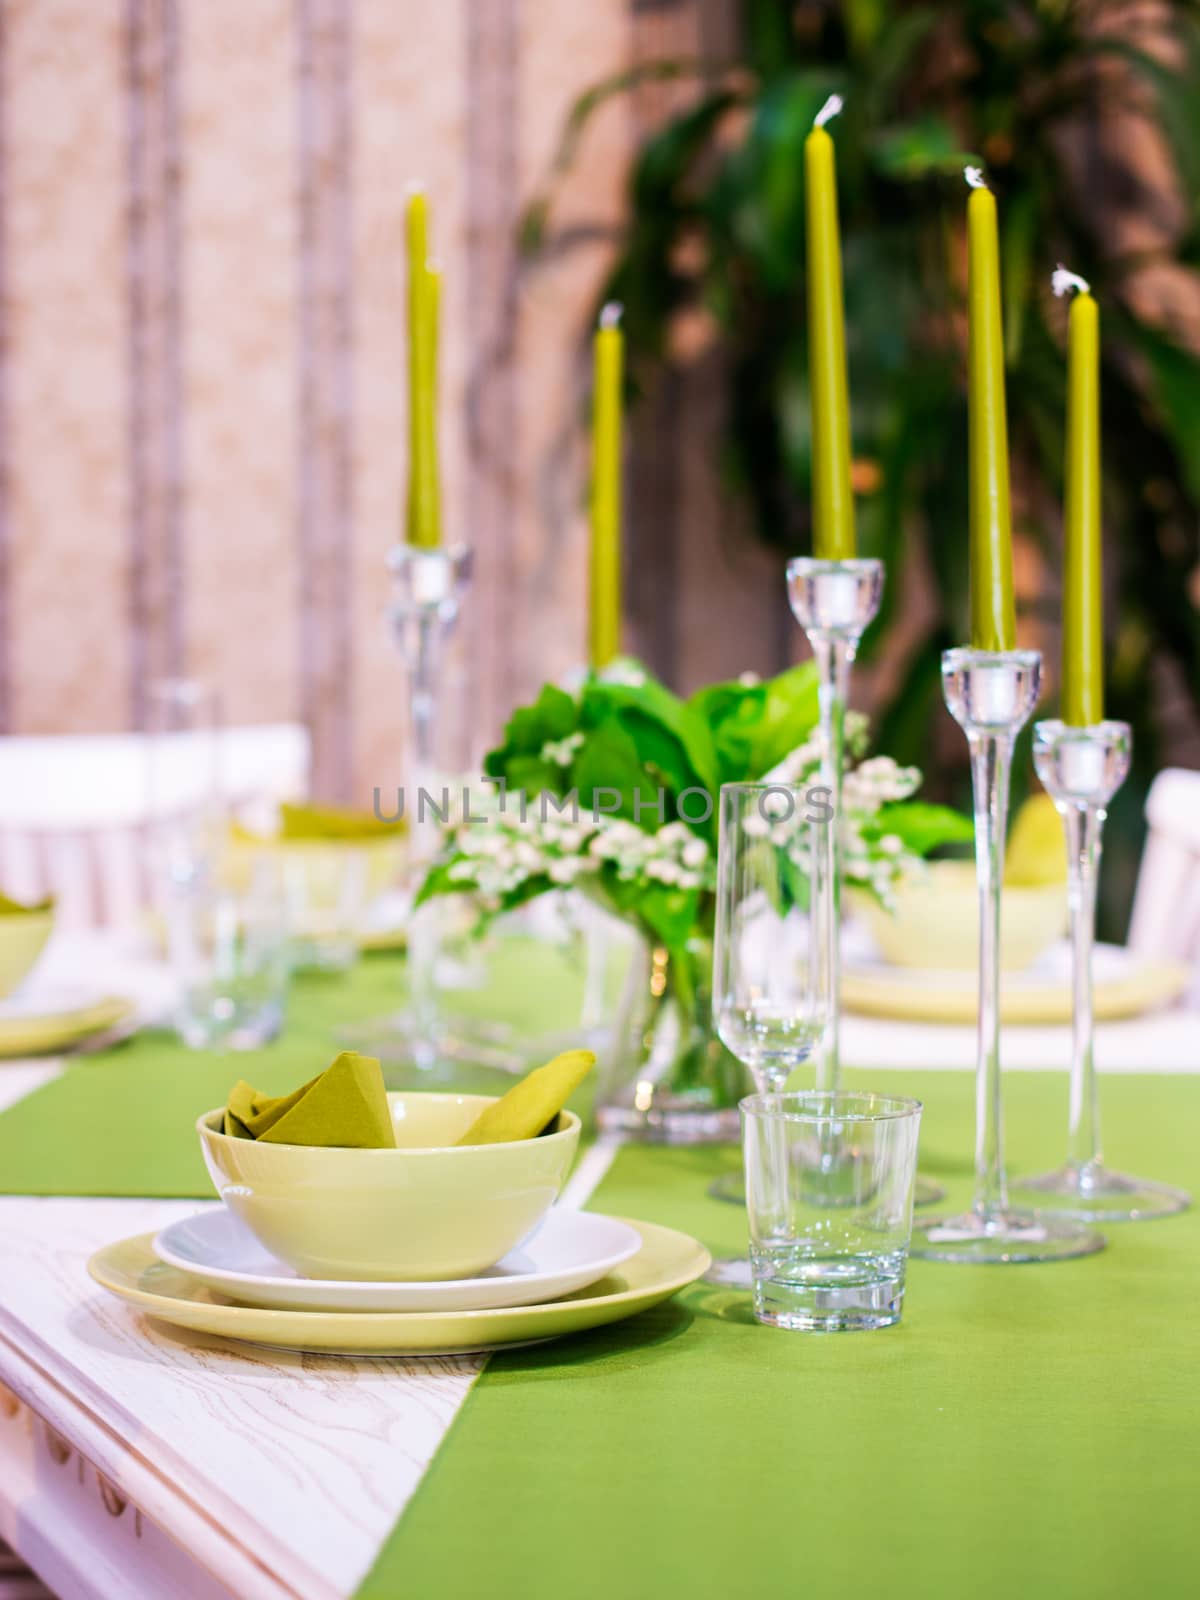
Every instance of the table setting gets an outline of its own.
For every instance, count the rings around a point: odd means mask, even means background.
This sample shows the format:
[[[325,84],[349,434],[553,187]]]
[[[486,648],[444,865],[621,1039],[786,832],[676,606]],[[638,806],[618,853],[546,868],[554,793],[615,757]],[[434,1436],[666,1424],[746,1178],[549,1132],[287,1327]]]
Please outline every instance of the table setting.
[[[966,603],[936,662],[943,745],[969,760],[970,812],[952,804],[857,706],[899,572],[859,521],[838,182],[839,126],[850,92],[822,94],[803,131],[803,258],[812,550],[777,563],[779,612],[793,629],[792,665],[679,691],[623,646],[637,567],[625,538],[626,311],[606,295],[591,336],[586,662],[520,698],[464,752],[471,693],[451,669],[481,576],[469,540],[447,539],[438,408],[444,280],[432,193],[414,186],[404,198],[407,478],[402,537],[385,556],[402,788],[347,807],[314,792],[245,803],[223,770],[223,707],[209,683],[180,675],[155,684],[145,746],[144,897],[135,926],[78,933],[60,924],[55,899],[0,902],[0,1534],[65,1598],[176,1593],[201,1600],[474,1595],[728,1594],[765,1577],[791,1591],[839,1595],[880,1579],[926,1595],[1187,1593],[1194,1573],[1195,1348],[1200,1037],[1195,961],[1096,938],[1105,824],[1139,757],[1113,688],[1102,536],[1102,317],[1119,317],[1081,275],[1032,254],[1045,299],[1062,307],[1062,567],[1057,659],[1032,644],[1016,599],[1005,297],[1013,265],[1002,174],[956,156],[965,395],[961,553]]]

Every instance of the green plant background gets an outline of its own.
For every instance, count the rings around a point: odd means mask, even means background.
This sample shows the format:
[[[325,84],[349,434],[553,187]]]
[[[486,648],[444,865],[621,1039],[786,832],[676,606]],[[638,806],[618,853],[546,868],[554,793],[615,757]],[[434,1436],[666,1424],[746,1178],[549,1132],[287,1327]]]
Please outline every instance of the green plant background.
[[[1108,712],[1135,725],[1135,769],[1110,814],[1101,930],[1111,938],[1123,934],[1142,840],[1145,792],[1163,757],[1162,670],[1184,686],[1189,719],[1200,713],[1200,543],[1200,362],[1179,331],[1146,311],[1145,274],[1167,270],[1200,298],[1200,6],[1164,4],[1155,36],[1129,34],[1127,6],[1059,0],[964,0],[953,7],[875,0],[822,4],[740,0],[740,59],[724,63],[650,62],[594,89],[573,109],[552,176],[524,220],[525,251],[535,256],[553,233],[554,203],[594,110],[655,77],[690,87],[686,105],[641,147],[629,176],[626,231],[604,296],[624,303],[633,395],[668,361],[672,320],[700,304],[710,314],[725,357],[724,475],[747,506],[756,535],[788,556],[808,549],[809,409],[805,316],[803,142],[826,95],[841,92],[846,108],[832,127],[838,150],[848,345],[862,553],[883,556],[890,574],[884,609],[863,650],[869,659],[894,625],[905,563],[921,562],[937,590],[937,614],[909,652],[877,723],[878,747],[927,771],[936,794],[963,805],[967,798],[965,765],[948,762],[940,735],[939,652],[965,634],[966,395],[962,345],[964,160],[983,163],[1000,202],[1011,439],[1019,532],[1057,573],[1065,392],[1065,307],[1049,295],[1049,271],[1061,260],[1089,279],[1103,309]],[[1101,132],[1153,123],[1179,219],[1154,251],[1113,249],[1113,207],[1141,194],[1137,163]],[[1020,594],[1023,637],[1054,645],[1058,592]],[[1017,766],[1015,800],[1033,780],[1027,752]]]

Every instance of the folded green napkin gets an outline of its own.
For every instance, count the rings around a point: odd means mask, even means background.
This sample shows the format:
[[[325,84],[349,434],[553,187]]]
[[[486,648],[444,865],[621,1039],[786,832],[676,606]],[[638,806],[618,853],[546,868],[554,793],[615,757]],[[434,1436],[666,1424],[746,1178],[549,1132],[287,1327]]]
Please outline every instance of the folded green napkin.
[[[341,1053],[326,1070],[287,1096],[267,1097],[242,1080],[231,1091],[224,1114],[223,1132],[231,1136],[284,1144],[362,1148],[395,1148],[395,1137],[379,1060],[349,1051]]]
[[[572,1050],[561,1054],[548,1063],[534,1070],[485,1110],[457,1141],[459,1145],[467,1145],[514,1141],[532,1138],[551,1129],[567,1101],[594,1066],[596,1058],[592,1051]]]
[[[404,821],[386,822],[374,815],[341,808],[283,803],[280,808],[280,838],[287,840],[322,839],[359,841],[392,836],[405,830]]]
[[[0,916],[43,914],[53,909],[54,901],[52,896],[34,904],[25,904],[14,900],[0,892]]]

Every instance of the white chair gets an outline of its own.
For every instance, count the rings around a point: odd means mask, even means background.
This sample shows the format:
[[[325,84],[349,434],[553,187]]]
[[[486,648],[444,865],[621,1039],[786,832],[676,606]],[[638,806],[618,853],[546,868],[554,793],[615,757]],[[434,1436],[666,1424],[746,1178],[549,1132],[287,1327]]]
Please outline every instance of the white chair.
[[[1130,948],[1143,954],[1200,964],[1200,771],[1166,769],[1155,778],[1145,807],[1149,831],[1137,882],[1128,943]]]
[[[1,738],[0,743],[0,891],[24,901],[55,895],[60,929],[131,924],[150,900],[150,886],[145,860],[146,826],[151,817],[150,740],[140,733],[111,735]],[[302,798],[308,791],[310,740],[306,729],[295,723],[224,729],[213,736],[222,795],[233,813],[253,821],[255,808],[271,811],[280,801]],[[183,808],[212,781],[213,743],[205,752],[184,736],[158,767],[154,813],[161,816],[168,807]]]

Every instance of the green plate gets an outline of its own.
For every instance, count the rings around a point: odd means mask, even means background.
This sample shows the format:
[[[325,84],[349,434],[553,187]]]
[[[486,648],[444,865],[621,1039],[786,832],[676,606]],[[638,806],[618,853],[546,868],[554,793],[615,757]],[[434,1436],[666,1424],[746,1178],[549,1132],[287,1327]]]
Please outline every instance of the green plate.
[[[61,1051],[100,1031],[109,1029],[131,1014],[134,1008],[132,1001],[118,996],[107,996],[77,1007],[41,1014],[0,1017],[0,1058],[17,1058]]]
[[[90,1275],[103,1288],[155,1318],[202,1333],[286,1349],[349,1355],[429,1356],[484,1352],[551,1339],[616,1322],[656,1305],[703,1275],[712,1262],[707,1250],[691,1236],[658,1225],[623,1218],[642,1236],[642,1248],[615,1273],[560,1301],[531,1306],[475,1311],[405,1313],[373,1312],[308,1312],[261,1309],[234,1303],[154,1256],[150,1232],[104,1247],[87,1262]]]
[[[839,984],[844,1009],[860,1014],[896,1020],[975,1024],[978,1010],[977,974],[973,971],[949,974],[882,966],[844,969]],[[1185,963],[1131,958],[1125,971],[1111,977],[1096,973],[1093,999],[1094,1013],[1097,1021],[1131,1018],[1172,1001],[1187,988],[1192,973]],[[1031,979],[1023,974],[1001,973],[1001,1021],[1014,1025],[1063,1024],[1071,1021],[1073,1001],[1069,983]]]

